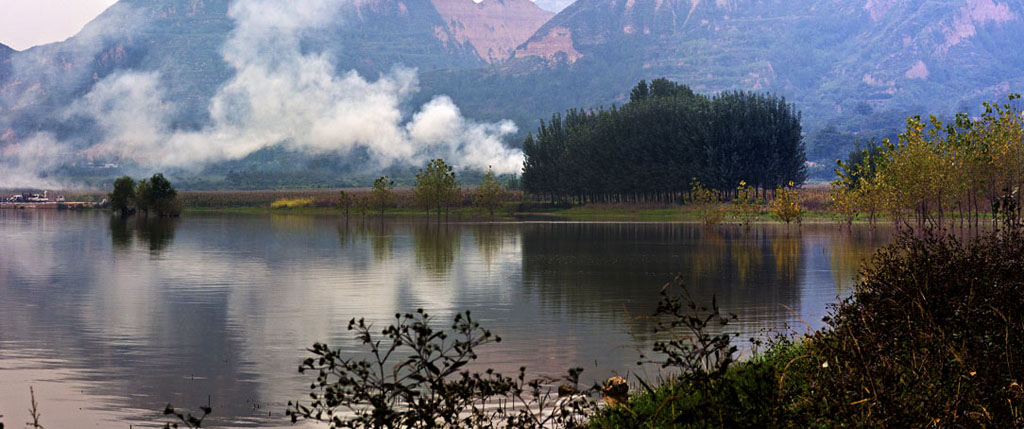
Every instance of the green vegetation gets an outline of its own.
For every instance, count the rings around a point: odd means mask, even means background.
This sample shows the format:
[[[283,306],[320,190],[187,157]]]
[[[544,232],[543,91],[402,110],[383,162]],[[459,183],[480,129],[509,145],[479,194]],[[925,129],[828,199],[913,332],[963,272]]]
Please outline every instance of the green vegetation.
[[[798,191],[792,188],[794,184],[790,181],[788,190],[780,186],[775,192],[775,197],[771,204],[772,213],[778,219],[788,224],[794,221],[799,222],[803,216],[803,212],[800,206]]]
[[[459,195],[459,185],[452,167],[439,158],[430,161],[425,169],[421,169],[416,176],[416,185],[414,189],[414,197],[418,204],[427,210],[428,216],[431,208],[435,208],[439,222],[443,209],[446,214],[450,206],[455,203]]]
[[[121,177],[114,182],[114,189],[109,195],[111,209],[120,213],[123,218],[129,216],[140,210],[148,216],[151,212],[160,217],[177,216],[181,210],[181,205],[177,197],[177,192],[170,183],[160,172],[147,179],[142,179],[137,183],[129,176]]]
[[[984,112],[976,121],[963,114],[957,115],[955,123],[945,124],[932,115],[926,125],[918,116],[907,118],[906,129],[896,145],[884,140],[880,145],[853,152],[848,161],[838,163],[831,199],[834,212],[849,222],[860,213],[867,214],[872,221],[881,213],[888,213],[895,222],[912,221],[920,228],[926,225],[941,225],[958,220],[961,227],[978,228],[982,212],[991,212],[993,217],[1022,214],[1018,194],[1024,181],[1024,118],[1019,108],[1011,104],[1021,96],[1012,94],[1009,103],[1000,106],[986,103]]]
[[[120,213],[122,217],[127,217],[134,213],[135,188],[136,188],[135,182],[130,176],[124,176],[114,181],[114,189],[109,195],[111,209]]]
[[[393,189],[395,185],[393,181],[388,179],[387,176],[381,176],[374,181],[374,183],[369,202],[372,206],[380,211],[380,215],[383,216],[386,208],[391,207],[394,203],[395,197]],[[362,206],[366,207],[367,203]]]
[[[324,344],[317,343],[309,350],[314,356],[304,360],[298,369],[302,373],[309,371],[315,374],[316,380],[311,386],[312,403],[289,402],[287,413],[293,423],[303,419],[327,422],[331,428],[365,427],[370,428],[503,428],[580,427],[596,408],[596,404],[582,395],[558,401],[549,389],[544,389],[544,379],[526,380],[525,367],[513,378],[489,370],[474,372],[466,367],[478,357],[474,349],[501,339],[479,326],[469,311],[455,316],[450,331],[436,330],[429,315],[422,310],[412,314],[396,314],[394,323],[381,331],[375,330],[362,319],[350,321],[348,327],[368,350],[369,359],[350,358]],[[567,390],[578,392],[578,381],[582,368],[569,370]]]
[[[491,168],[489,167],[483,182],[476,190],[476,195],[473,200],[475,205],[480,208],[487,210],[491,218],[493,218],[495,209],[500,208],[505,197],[505,189],[497,180]]]
[[[526,157],[522,179],[525,190],[531,194],[578,202],[648,202],[671,203],[681,200],[695,178],[709,188],[731,196],[737,183],[745,180],[754,191],[768,191],[791,181],[799,185],[805,180],[804,154],[799,113],[783,99],[750,93],[736,92],[709,97],[694,93],[689,87],[658,78],[648,87],[644,80],[632,90],[630,102],[620,108],[593,111],[570,110],[564,115],[555,115],[525,140],[523,149]]]

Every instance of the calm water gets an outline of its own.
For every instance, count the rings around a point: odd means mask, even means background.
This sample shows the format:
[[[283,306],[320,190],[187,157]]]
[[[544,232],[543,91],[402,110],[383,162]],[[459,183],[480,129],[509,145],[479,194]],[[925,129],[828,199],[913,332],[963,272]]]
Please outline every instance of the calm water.
[[[652,324],[645,316],[654,310],[660,287],[678,272],[684,273],[695,296],[709,301],[713,293],[724,310],[738,314],[737,327],[747,338],[765,328],[819,326],[829,304],[849,290],[861,259],[888,240],[887,230],[843,232],[833,225],[725,227],[709,230],[696,224],[558,223],[436,224],[286,215],[193,215],[172,222],[113,221],[106,212],[0,211],[0,420],[14,428],[27,419],[29,385],[34,387],[46,427],[155,427],[165,421],[159,414],[167,402],[189,407],[210,402],[215,412],[207,421],[210,427],[266,426],[291,427],[282,414],[287,400],[301,398],[311,379],[295,371],[310,344],[319,340],[354,351],[356,346],[345,325],[355,316],[386,323],[394,313],[424,308],[443,322],[466,308],[504,340],[481,349],[482,363],[510,373],[524,364],[532,375],[556,375],[573,366],[583,366],[586,381],[636,373],[638,350],[650,348]]]

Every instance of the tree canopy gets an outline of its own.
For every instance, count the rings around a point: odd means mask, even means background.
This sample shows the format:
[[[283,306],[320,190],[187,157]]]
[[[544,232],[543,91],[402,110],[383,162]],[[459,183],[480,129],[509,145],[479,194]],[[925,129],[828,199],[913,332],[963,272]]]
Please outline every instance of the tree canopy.
[[[438,158],[430,161],[425,169],[420,169],[416,177],[416,185],[414,190],[416,202],[428,210],[435,207],[439,219],[443,210],[447,211],[448,207],[457,200],[459,187],[453,168],[442,159]]]
[[[697,94],[688,87],[662,78],[650,82],[641,81],[630,93],[630,102],[620,107],[592,110],[573,109],[542,123],[535,134],[528,135],[524,143],[523,185],[528,192],[562,198],[568,197],[586,201],[655,200],[674,200],[689,189],[694,179],[715,190],[732,191],[740,181],[745,181],[756,189],[774,189],[792,182],[799,185],[806,179],[806,172],[800,113],[783,98],[747,92],[730,92],[711,97]]]

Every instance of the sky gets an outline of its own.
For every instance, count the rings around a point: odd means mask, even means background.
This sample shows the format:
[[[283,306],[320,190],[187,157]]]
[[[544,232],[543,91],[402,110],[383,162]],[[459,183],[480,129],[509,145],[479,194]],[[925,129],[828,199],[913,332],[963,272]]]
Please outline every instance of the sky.
[[[64,40],[80,31],[83,26],[117,0],[0,0],[0,42],[14,49],[23,50],[36,45]]]
[[[87,23],[117,0],[0,0],[0,42],[17,50],[23,50],[36,45],[61,41],[77,33]],[[556,12],[570,4],[572,0],[534,0],[542,8]]]

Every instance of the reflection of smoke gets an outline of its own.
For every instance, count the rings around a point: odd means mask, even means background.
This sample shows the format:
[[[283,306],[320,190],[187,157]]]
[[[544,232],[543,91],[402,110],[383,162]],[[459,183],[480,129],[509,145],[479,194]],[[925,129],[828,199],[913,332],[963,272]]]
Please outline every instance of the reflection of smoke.
[[[400,107],[419,89],[415,70],[397,68],[371,82],[353,71],[339,74],[328,54],[303,52],[302,36],[335,24],[341,14],[337,2],[322,0],[258,0],[233,3],[228,13],[237,23],[223,49],[223,57],[236,73],[214,96],[209,104],[210,123],[196,131],[174,130],[171,124],[177,112],[174,104],[164,101],[159,72],[122,72],[113,74],[94,85],[90,92],[67,108],[63,118],[92,118],[103,135],[102,141],[88,148],[91,155],[129,157],[150,168],[196,168],[212,162],[240,159],[258,150],[277,145],[311,154],[344,153],[356,148],[366,149],[379,168],[398,163],[419,165],[434,157],[442,157],[459,168],[485,168],[490,164],[499,172],[514,172],[522,167],[522,154],[517,150],[505,148],[500,139],[517,130],[512,122],[480,123],[465,119],[451,99],[440,95],[419,108],[413,115],[404,115]]]

